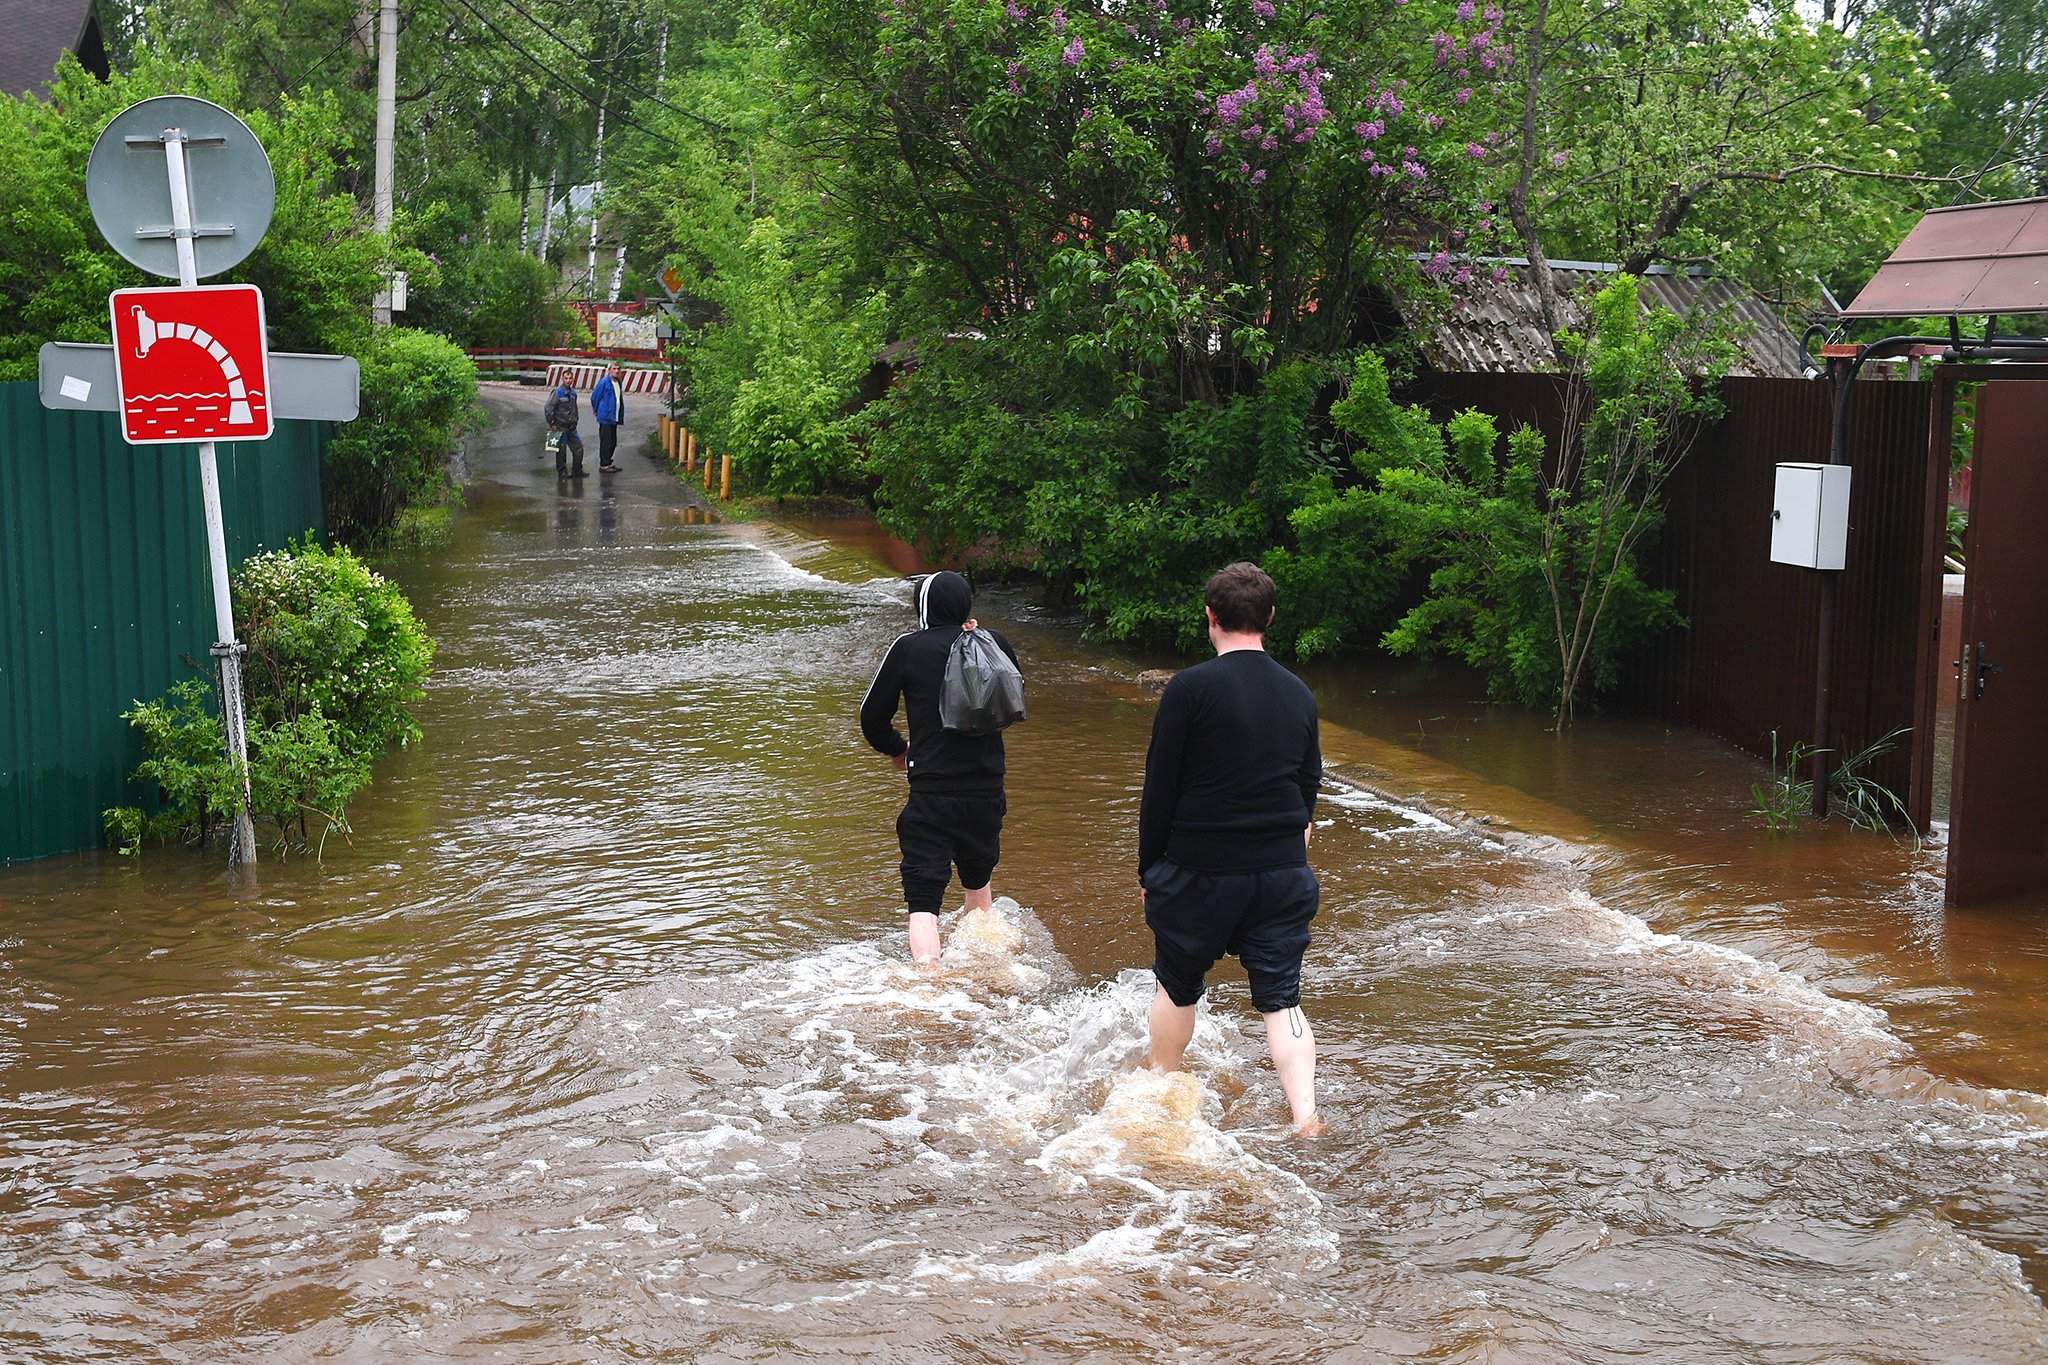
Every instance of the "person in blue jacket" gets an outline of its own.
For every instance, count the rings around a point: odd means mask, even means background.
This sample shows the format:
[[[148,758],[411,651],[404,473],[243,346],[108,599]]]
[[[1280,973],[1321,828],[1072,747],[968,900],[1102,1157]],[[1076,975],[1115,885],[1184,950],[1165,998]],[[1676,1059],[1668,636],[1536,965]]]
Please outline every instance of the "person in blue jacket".
[[[591,410],[599,431],[599,470],[604,473],[615,472],[618,468],[615,458],[618,428],[623,416],[623,404],[621,387],[622,367],[617,361],[611,363],[594,388],[591,397]]]

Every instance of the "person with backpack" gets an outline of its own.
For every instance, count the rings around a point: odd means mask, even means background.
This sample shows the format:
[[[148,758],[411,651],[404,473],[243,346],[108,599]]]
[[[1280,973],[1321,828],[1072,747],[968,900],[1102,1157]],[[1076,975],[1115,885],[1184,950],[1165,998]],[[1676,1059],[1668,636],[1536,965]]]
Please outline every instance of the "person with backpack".
[[[1257,565],[1239,561],[1217,572],[1204,587],[1205,618],[1216,658],[1176,673],[1161,695],[1147,755],[1140,809],[1137,868],[1144,916],[1154,938],[1156,988],[1149,1012],[1150,1062],[1155,1071],[1178,1071],[1193,1032],[1207,973],[1225,953],[1238,957],[1248,974],[1253,1008],[1262,1015],[1270,1052],[1298,1133],[1311,1137],[1322,1130],[1315,1099],[1315,1039],[1300,1005],[1302,967],[1320,889],[1306,858],[1321,775],[1318,708],[1308,686],[1265,652],[1262,639],[1275,614],[1276,585]]]
[[[583,478],[584,447],[577,429],[579,420],[579,406],[575,388],[565,379],[551,392],[544,409],[544,419],[550,430],[560,435],[555,447],[557,478]],[[574,459],[573,472],[567,464],[572,450]]]
[[[599,469],[602,474],[616,472],[618,468],[615,455],[619,426],[623,418],[623,402],[621,394],[623,375],[622,366],[614,360],[608,367],[593,389],[590,405],[599,433]]]
[[[901,853],[900,874],[909,920],[910,953],[917,964],[936,964],[941,954],[937,915],[956,867],[968,910],[992,906],[992,875],[1000,857],[1000,834],[1006,810],[1004,746],[1000,727],[1022,716],[1021,674],[1014,649],[1001,634],[971,619],[972,591],[965,577],[946,570],[925,577],[918,590],[918,630],[900,636],[885,655],[859,709],[860,724],[865,741],[907,775],[909,792],[896,824]],[[894,726],[900,703],[908,719],[909,741]]]

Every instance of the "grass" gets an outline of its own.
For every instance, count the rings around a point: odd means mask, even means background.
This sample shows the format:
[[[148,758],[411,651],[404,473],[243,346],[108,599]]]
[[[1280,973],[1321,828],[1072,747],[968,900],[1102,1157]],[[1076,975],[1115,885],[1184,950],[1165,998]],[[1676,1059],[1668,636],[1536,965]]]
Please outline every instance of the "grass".
[[[1830,810],[1841,814],[1853,828],[1896,835],[1903,829],[1918,841],[1909,812],[1897,794],[1869,775],[1869,768],[1893,750],[1911,727],[1899,727],[1837,762],[1828,775]],[[1799,776],[1809,760],[1822,750],[1795,740],[1780,754],[1778,732],[1772,731],[1771,780],[1751,784],[1752,813],[1774,832],[1794,829],[1812,805],[1812,779]]]

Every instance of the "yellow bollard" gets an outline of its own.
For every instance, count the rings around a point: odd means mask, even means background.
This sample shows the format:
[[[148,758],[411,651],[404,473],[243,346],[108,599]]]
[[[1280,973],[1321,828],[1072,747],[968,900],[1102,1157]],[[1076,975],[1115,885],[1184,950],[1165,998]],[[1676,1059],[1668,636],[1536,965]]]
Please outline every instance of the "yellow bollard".
[[[687,430],[684,433],[683,456],[683,465],[686,472],[693,472],[695,467],[696,441],[694,433]]]
[[[731,495],[732,469],[731,455],[727,453],[721,457],[721,487],[720,496],[722,500],[730,500]]]

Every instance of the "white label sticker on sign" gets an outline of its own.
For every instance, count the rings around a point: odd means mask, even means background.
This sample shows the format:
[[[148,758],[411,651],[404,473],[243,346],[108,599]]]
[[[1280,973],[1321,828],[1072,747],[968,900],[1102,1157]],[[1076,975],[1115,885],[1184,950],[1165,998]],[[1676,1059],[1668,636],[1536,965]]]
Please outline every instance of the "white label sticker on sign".
[[[73,376],[66,375],[60,384],[60,393],[64,399],[81,403],[89,400],[92,385],[89,381]]]

